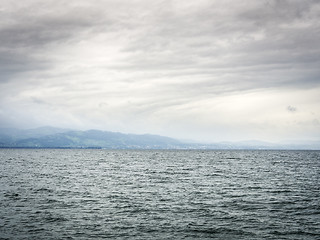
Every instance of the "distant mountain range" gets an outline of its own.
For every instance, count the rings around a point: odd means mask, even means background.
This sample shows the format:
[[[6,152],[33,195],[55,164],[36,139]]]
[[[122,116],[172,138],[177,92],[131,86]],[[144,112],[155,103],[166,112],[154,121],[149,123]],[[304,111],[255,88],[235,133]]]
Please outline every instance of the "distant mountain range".
[[[133,134],[126,134],[114,132],[95,130],[82,131],[49,127],[43,127],[39,128],[26,130],[11,128],[0,128],[0,148],[93,148],[116,149],[309,149],[320,150],[320,142],[296,143],[277,143],[279,144],[257,141],[229,142],[224,142],[208,144],[194,143],[188,143],[171,138],[157,135],[145,134],[141,135]]]
[[[29,148],[96,148],[119,149],[160,149],[181,148],[183,144],[179,141],[171,138],[148,134],[140,135],[96,130],[81,131],[48,127],[25,130],[13,129],[0,129],[0,147]]]

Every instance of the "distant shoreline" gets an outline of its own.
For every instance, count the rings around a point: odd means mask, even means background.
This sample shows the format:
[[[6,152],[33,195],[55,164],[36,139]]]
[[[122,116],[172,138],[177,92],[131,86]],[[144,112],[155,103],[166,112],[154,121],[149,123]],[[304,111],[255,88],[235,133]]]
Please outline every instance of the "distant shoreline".
[[[200,148],[114,148],[92,147],[4,147],[0,146],[0,149],[49,149],[55,149],[60,150],[58,149],[65,150],[63,149],[70,150],[84,150],[88,149],[95,150],[147,150],[151,150],[158,151],[156,150],[167,151],[176,151],[174,150],[183,151],[320,151],[319,149],[288,149],[278,148],[270,149],[244,148],[233,149],[221,148],[208,148],[204,149]]]

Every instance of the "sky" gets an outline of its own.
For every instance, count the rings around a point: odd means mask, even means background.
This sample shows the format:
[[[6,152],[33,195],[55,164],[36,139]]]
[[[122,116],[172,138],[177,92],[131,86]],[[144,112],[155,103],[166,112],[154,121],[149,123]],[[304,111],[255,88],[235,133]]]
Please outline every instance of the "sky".
[[[86,130],[93,129],[141,134],[148,133],[204,142],[252,140],[276,141],[301,140],[320,140],[320,1],[280,0],[246,0],[242,1],[214,0],[125,0],[67,0],[26,0],[22,1],[0,0],[0,127],[30,128],[49,126]]]

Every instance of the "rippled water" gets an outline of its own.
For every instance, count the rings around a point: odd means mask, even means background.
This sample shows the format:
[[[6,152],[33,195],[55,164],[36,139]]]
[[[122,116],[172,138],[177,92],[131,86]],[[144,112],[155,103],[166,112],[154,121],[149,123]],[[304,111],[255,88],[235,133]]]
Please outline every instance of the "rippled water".
[[[0,239],[186,239],[320,239],[320,151],[143,151],[73,150],[0,149]]]

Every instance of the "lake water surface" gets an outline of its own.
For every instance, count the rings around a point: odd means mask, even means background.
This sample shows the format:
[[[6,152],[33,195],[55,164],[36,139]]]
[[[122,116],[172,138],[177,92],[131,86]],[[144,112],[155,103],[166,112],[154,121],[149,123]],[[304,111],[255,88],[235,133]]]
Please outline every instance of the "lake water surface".
[[[77,150],[39,149],[0,149],[0,239],[182,239],[320,239],[320,151],[225,151],[133,150]]]

